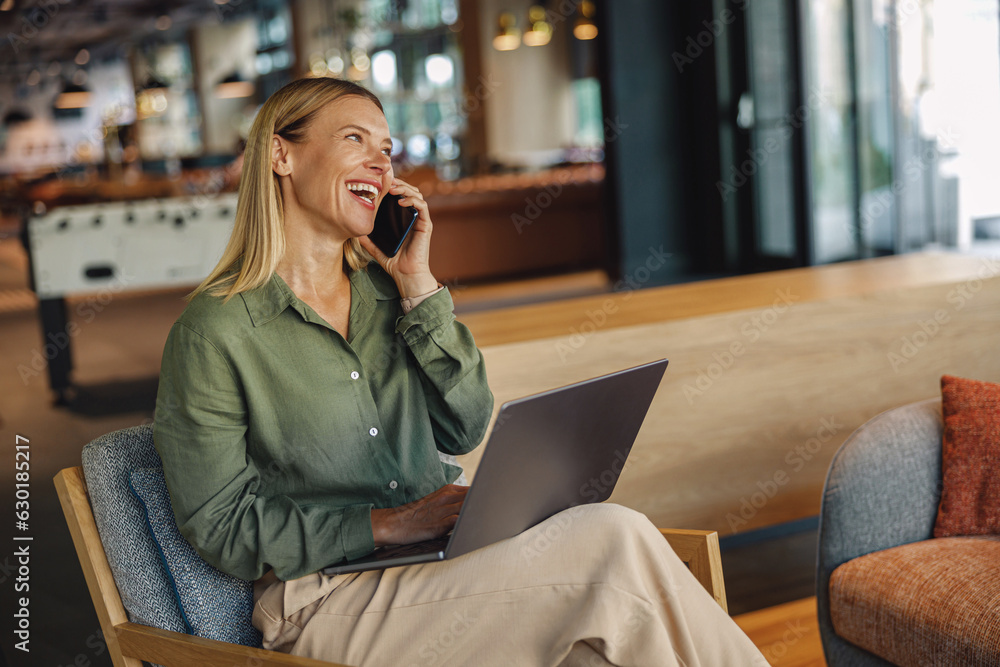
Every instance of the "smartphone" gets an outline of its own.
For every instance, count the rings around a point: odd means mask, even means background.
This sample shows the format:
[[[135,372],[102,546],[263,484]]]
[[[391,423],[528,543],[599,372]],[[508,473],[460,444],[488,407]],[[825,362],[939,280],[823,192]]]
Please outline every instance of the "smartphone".
[[[416,208],[402,206],[398,203],[402,196],[388,192],[381,202],[377,211],[372,232],[368,235],[371,241],[388,257],[392,257],[397,254],[410,231],[419,213]]]

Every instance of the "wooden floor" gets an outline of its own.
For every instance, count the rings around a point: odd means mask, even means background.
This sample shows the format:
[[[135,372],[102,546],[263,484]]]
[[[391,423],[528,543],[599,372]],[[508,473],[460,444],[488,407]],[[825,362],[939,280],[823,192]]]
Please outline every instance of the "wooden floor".
[[[735,621],[761,651],[770,664],[776,667],[825,667],[826,663],[823,654],[816,614],[816,597],[812,597],[733,617]]]

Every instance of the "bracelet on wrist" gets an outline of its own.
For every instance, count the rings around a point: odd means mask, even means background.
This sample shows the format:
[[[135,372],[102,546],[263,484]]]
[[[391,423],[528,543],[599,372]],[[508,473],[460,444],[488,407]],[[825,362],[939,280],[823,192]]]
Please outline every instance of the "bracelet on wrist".
[[[409,297],[405,297],[400,300],[404,315],[409,313],[414,308],[422,301],[445,288],[441,283],[437,283],[437,288],[426,293]]]

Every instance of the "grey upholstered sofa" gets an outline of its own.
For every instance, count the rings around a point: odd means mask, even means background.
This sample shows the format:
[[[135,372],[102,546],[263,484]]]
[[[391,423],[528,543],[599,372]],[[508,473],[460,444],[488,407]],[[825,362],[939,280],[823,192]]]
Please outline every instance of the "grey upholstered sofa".
[[[832,667],[860,667],[893,665],[1000,665],[1000,614],[992,602],[1000,592],[1000,536],[932,538],[941,492],[942,411],[940,399],[929,399],[884,412],[855,431],[834,456],[825,485],[820,518],[817,575],[818,620],[827,663]],[[836,630],[855,638],[855,644],[838,635]],[[894,661],[890,662],[870,651],[876,651]]]

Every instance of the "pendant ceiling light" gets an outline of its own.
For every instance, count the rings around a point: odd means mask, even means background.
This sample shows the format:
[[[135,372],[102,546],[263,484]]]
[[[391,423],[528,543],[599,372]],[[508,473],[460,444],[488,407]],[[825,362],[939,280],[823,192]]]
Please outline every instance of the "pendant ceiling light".
[[[528,29],[523,36],[523,43],[527,46],[542,46],[548,44],[551,39],[553,30],[552,24],[547,19],[546,10],[540,5],[532,5],[528,11]]]
[[[521,39],[521,35],[519,30],[516,26],[516,17],[511,13],[506,12],[500,14],[498,21],[498,31],[493,40],[493,45],[496,50],[503,51],[508,51],[516,49],[520,45]]]
[[[161,92],[165,93],[170,85],[159,79],[156,75],[151,73],[145,84],[142,85],[139,90],[140,92],[157,93]]]
[[[594,22],[595,6],[593,2],[585,0],[579,5],[579,15],[575,22],[573,30],[574,36],[580,40],[590,40],[595,38],[599,32],[596,23]]]
[[[216,97],[226,99],[248,97],[253,95],[255,88],[253,83],[245,80],[240,75],[238,71],[234,71],[233,73],[226,77],[216,85],[215,90]]]
[[[91,91],[84,86],[68,81],[64,87],[63,90],[57,98],[54,105],[58,109],[78,109],[90,106]]]
[[[2,123],[5,127],[11,127],[30,121],[31,117],[28,113],[20,109],[13,109],[4,116]]]
[[[169,85],[161,80],[151,72],[146,82],[136,90],[136,108],[138,116],[143,119],[162,115],[166,111],[169,102],[167,96]]]

